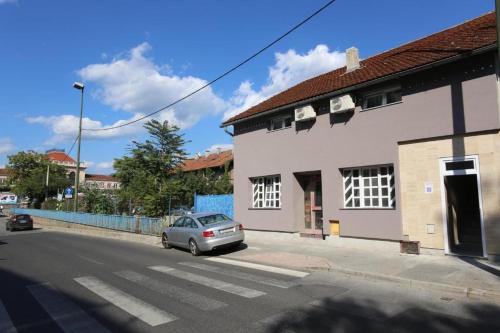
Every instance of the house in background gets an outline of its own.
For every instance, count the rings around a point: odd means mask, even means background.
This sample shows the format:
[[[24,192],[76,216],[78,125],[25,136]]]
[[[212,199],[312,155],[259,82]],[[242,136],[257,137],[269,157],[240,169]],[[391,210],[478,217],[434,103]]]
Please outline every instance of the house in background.
[[[116,189],[120,188],[120,183],[118,179],[114,177],[109,175],[91,174],[86,174],[87,167],[83,164],[85,163],[80,163],[80,171],[79,180],[80,184],[100,189]],[[76,161],[67,154],[65,152],[63,149],[51,149],[46,152],[47,156],[51,162],[61,166],[65,167],[68,175],[74,182],[77,166]]]
[[[500,149],[499,74],[495,13],[489,13],[470,21],[360,61],[355,47],[348,50],[346,66],[305,81],[225,121],[221,127],[234,126],[234,193],[235,219],[242,222],[247,229],[299,233],[310,236],[338,233],[342,237],[395,241],[406,240],[419,241],[422,247],[442,250],[446,253],[480,256],[500,255]]]
[[[206,154],[205,155],[197,154],[192,158],[185,160],[182,168],[183,172],[189,172],[202,171],[209,169],[213,171],[216,176],[221,176],[228,172],[231,180],[233,179],[233,151],[229,150],[223,151],[219,149],[216,153]]]
[[[8,184],[8,174],[7,169],[4,168],[0,168],[0,187],[7,186]]]
[[[115,190],[120,188],[120,184],[119,180],[115,177],[109,175],[87,174],[85,176],[85,186],[91,188],[114,190]]]
[[[45,152],[47,156],[52,163],[62,166],[66,169],[68,176],[74,181],[77,169],[77,164],[75,160],[65,153],[64,149],[52,149]],[[86,166],[82,163],[80,163],[79,181],[82,185],[85,181],[85,174]]]

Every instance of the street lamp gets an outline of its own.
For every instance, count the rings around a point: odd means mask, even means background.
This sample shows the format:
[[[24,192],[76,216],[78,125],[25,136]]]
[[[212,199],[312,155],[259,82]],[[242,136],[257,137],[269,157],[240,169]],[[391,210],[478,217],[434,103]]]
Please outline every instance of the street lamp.
[[[81,91],[80,115],[79,122],[78,142],[77,151],[77,166],[75,178],[75,182],[74,205],[74,212],[76,212],[78,207],[78,192],[79,186],[80,164],[80,158],[81,136],[82,128],[83,106],[83,99],[84,87],[83,83],[78,82],[74,82],[73,87],[76,89]]]

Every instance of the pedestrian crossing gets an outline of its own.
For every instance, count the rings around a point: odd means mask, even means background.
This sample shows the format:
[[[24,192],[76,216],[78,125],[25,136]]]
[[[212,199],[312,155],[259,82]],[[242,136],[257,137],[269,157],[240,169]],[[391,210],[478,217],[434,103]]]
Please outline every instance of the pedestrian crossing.
[[[150,327],[155,327],[185,320],[192,321],[188,312],[184,312],[172,304],[184,304],[189,309],[195,309],[204,312],[220,310],[223,318],[225,309],[238,299],[252,301],[266,296],[274,290],[283,290],[298,284],[297,278],[290,282],[290,274],[257,274],[244,270],[239,270],[228,268],[233,263],[217,264],[204,260],[205,261],[179,262],[172,266],[160,265],[146,266],[138,271],[128,269],[108,272],[101,272],[95,276],[91,274],[70,278],[71,288],[76,288],[88,297],[100,300],[125,316],[135,319]],[[29,293],[53,322],[64,332],[82,333],[81,332],[105,333],[112,331],[94,317],[96,310],[77,303],[66,293],[60,291],[56,286],[47,282],[25,286]],[[9,307],[0,300],[0,332],[17,332],[16,324],[20,327],[26,327],[29,323],[14,321],[9,314]],[[142,299],[146,292],[161,296],[162,302],[155,301],[151,304]],[[251,286],[241,285],[250,282]],[[199,290],[207,290],[207,294]]]

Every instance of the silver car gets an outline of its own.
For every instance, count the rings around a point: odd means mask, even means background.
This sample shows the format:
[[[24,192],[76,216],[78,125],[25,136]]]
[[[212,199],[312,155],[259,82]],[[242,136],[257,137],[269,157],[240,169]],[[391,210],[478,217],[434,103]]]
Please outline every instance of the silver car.
[[[225,215],[218,213],[198,213],[181,217],[175,221],[172,225],[164,229],[162,236],[162,243],[165,248],[169,248],[176,246],[189,249],[193,256],[198,256],[202,252],[211,251],[219,248],[237,246],[244,241],[244,236],[243,225],[234,221]]]

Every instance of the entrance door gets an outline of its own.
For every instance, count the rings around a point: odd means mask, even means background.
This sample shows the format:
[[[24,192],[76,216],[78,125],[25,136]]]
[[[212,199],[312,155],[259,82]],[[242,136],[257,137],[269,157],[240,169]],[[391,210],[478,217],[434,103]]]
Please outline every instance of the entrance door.
[[[314,234],[322,234],[323,228],[322,194],[321,175],[314,174],[316,175],[307,175],[303,176],[304,200],[304,232]]]
[[[468,157],[441,159],[443,215],[443,219],[445,234],[446,253],[477,256],[486,256],[483,224],[481,190],[480,186],[478,160],[477,156],[470,156]]]

